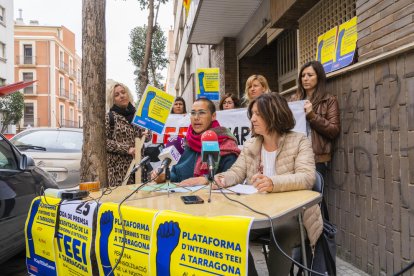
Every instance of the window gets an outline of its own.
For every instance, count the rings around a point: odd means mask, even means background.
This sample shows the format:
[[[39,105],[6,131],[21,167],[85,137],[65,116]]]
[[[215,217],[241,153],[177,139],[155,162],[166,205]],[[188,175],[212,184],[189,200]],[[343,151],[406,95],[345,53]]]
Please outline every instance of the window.
[[[64,127],[62,126],[66,125],[64,124],[65,122],[64,109],[64,105],[60,105],[59,108],[59,118],[60,126]]]
[[[64,55],[63,51],[60,51],[59,54],[59,68],[63,69],[65,68],[64,59]]]
[[[0,87],[5,85],[6,81],[5,79],[1,78],[0,79]]]
[[[59,79],[59,95],[64,97],[66,93],[65,94],[64,83],[64,79],[65,78],[61,77]]]
[[[277,43],[277,53],[276,53],[278,81],[278,91],[283,91],[288,89],[296,85],[297,71],[297,37],[296,30],[286,30],[278,36],[276,43]]]
[[[68,126],[72,127],[76,127],[74,120],[74,110],[75,109],[71,108],[69,110],[69,117],[70,123],[69,121],[70,125]]]
[[[5,44],[1,42],[0,43],[0,59],[6,59],[6,44]]]
[[[8,142],[1,137],[0,138],[0,169],[17,169],[17,164],[14,152],[10,145],[7,143]]]
[[[5,23],[5,10],[1,5],[0,8],[0,23]]]
[[[34,126],[34,103],[25,103],[24,106],[24,126],[26,127],[30,126]]]
[[[23,72],[23,81],[28,82],[33,81],[33,73],[31,72]],[[32,85],[30,86],[29,86],[25,88],[24,89],[24,94],[34,94],[33,85]]]
[[[71,101],[75,101],[75,95],[73,89],[73,82],[69,81],[69,98]]]
[[[23,63],[26,64],[33,64],[33,48],[31,44],[24,44],[23,47],[23,52],[24,58]]]

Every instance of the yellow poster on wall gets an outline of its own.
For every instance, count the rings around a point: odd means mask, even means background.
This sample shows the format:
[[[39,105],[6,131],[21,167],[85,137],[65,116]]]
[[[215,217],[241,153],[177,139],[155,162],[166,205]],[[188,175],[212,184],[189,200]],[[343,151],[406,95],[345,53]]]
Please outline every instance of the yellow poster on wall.
[[[331,72],[332,70],[332,66],[335,50],[336,42],[336,38],[338,27],[336,26],[318,37],[317,45],[316,60],[321,62],[324,68],[326,73]]]
[[[42,197],[38,197],[33,200],[28,215],[25,226],[26,250],[26,263],[28,272],[32,275],[57,275],[54,248],[54,239],[55,229],[58,212],[58,207],[61,199],[43,196]]]
[[[332,71],[342,68],[351,64],[354,58],[358,36],[357,29],[357,17],[353,17],[353,18],[346,22],[342,24],[338,27],[338,33],[335,53],[332,67]]]
[[[253,218],[243,217],[226,216],[209,218],[207,217],[197,217],[171,211],[161,211],[156,217],[154,222],[151,243],[150,263],[151,270],[151,275],[247,275],[249,234]]]
[[[185,9],[186,13],[185,15],[186,17],[188,16],[191,3],[192,0],[183,0],[183,5]]]
[[[112,203],[104,203],[99,208],[97,220],[97,228],[95,241],[96,255],[98,263],[99,275],[148,275],[149,267],[150,235],[151,237],[153,219],[157,211],[155,210],[143,209],[126,206],[121,206],[122,221],[118,211],[118,204]]]
[[[219,68],[199,68],[196,70],[197,92],[197,98],[207,98],[211,100],[219,100],[220,94],[219,96],[220,84],[220,72]]]

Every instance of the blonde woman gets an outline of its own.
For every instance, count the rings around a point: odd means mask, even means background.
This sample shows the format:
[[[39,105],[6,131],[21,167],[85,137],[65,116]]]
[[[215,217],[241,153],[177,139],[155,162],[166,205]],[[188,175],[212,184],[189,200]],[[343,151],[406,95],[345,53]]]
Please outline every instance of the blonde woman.
[[[247,79],[245,89],[245,93],[243,97],[243,103],[247,105],[249,104],[249,102],[261,95],[270,92],[270,89],[267,81],[265,77],[261,75],[252,75]]]
[[[130,164],[135,156],[135,137],[139,138],[146,134],[146,130],[135,125],[131,124],[136,111],[136,110],[133,104],[133,98],[131,93],[127,86],[118,82],[112,82],[107,85],[107,98],[106,105],[109,110],[105,118],[105,125],[107,141],[107,155],[108,177],[110,186],[119,186],[123,182]],[[130,178],[128,183],[134,183],[134,179]]]

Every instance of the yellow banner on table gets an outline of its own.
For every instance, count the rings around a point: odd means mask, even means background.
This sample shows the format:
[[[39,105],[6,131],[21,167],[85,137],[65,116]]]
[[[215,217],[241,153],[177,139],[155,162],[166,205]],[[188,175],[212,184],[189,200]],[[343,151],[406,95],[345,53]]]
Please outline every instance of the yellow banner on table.
[[[92,201],[90,202],[78,200],[74,200],[70,201],[63,201],[59,211],[59,220],[55,233],[55,249],[57,270],[59,275],[71,276],[90,275],[94,274],[92,267],[91,252],[93,237],[93,231],[95,215],[95,210],[97,207],[97,202]]]
[[[154,131],[157,133],[161,134],[163,130],[168,117],[171,111],[171,110],[175,97],[157,88],[150,85],[147,85],[146,89],[138,106],[137,111],[133,119],[133,123],[135,124]]]
[[[104,203],[99,208],[97,220],[97,228],[95,242],[96,255],[98,262],[99,275],[147,275],[149,262],[150,240],[153,218],[157,212],[156,210],[144,209],[127,206],[121,206],[122,221],[120,218],[118,210],[119,204],[111,203]],[[121,254],[123,248],[122,257],[114,271],[112,271],[118,260]],[[124,223],[124,231],[121,225]]]
[[[332,65],[335,51],[336,41],[337,31],[338,27],[336,26],[318,37],[317,48],[316,56],[316,60],[320,61],[324,67],[326,73],[332,71]]]
[[[153,231],[151,241],[150,266],[151,270],[149,275],[247,275],[249,234],[253,219],[246,217],[225,216],[217,217],[198,217],[171,211],[160,211],[154,220]]]
[[[54,248],[55,227],[58,213],[58,207],[61,199],[43,196],[42,197],[38,197],[33,200],[28,215],[25,226],[26,248],[26,264],[29,273],[33,275],[57,275]]]
[[[211,100],[219,100],[220,96],[219,94],[220,88],[220,72],[219,68],[199,68],[196,70],[197,80],[197,99],[202,97],[207,98]]]

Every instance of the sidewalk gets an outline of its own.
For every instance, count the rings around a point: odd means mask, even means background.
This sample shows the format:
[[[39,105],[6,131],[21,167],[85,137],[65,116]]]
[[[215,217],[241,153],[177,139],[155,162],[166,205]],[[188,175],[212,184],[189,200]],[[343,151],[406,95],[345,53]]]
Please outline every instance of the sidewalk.
[[[257,271],[260,276],[269,276],[268,272],[263,254],[261,245],[257,244],[251,244],[250,247],[254,260],[255,258],[255,263]],[[337,275],[340,276],[367,276],[368,274],[360,270],[348,263],[337,257],[336,259],[337,271]]]

